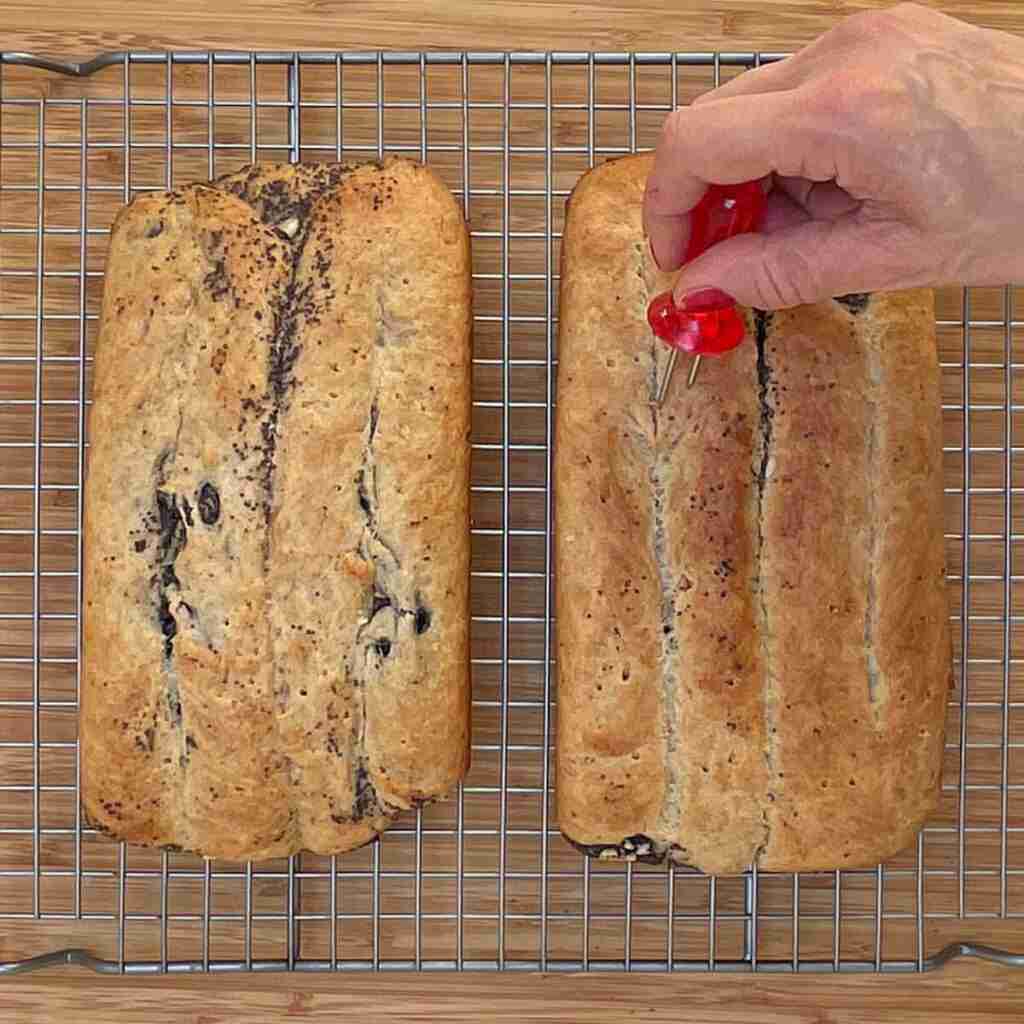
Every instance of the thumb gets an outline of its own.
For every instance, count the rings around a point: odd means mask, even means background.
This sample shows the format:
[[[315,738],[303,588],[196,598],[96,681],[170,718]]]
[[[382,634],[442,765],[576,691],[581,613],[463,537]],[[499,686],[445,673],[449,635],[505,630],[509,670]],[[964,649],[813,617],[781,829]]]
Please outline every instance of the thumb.
[[[721,289],[743,306],[770,310],[823,301],[844,294],[902,288],[928,283],[925,261],[927,250],[915,233],[904,224],[878,219],[866,219],[858,212],[832,220],[813,220],[767,233],[748,233],[722,241],[682,268],[672,289],[676,302],[684,306],[686,293],[709,288]]]

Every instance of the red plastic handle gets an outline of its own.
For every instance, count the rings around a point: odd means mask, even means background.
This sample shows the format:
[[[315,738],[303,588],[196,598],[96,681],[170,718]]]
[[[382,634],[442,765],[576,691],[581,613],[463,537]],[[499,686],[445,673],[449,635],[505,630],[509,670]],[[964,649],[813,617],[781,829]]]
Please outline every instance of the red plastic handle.
[[[698,309],[681,310],[675,303],[671,291],[655,296],[649,305],[647,314],[649,323],[656,336],[672,347],[688,353],[716,355],[729,351],[741,343],[745,333],[745,325],[735,306],[730,304],[706,305]],[[689,262],[717,243],[735,235],[756,230],[762,220],[766,204],[766,198],[759,180],[733,185],[711,185],[691,213],[691,231],[683,262]]]
[[[711,185],[690,215],[691,232],[683,262],[689,262],[717,243],[735,235],[756,230],[763,216],[766,204],[766,197],[759,181],[752,181],[733,186]]]
[[[648,321],[656,336],[672,347],[690,354],[722,354],[742,343],[746,328],[734,304],[691,311],[682,311],[675,305],[671,292],[664,292],[651,301],[647,310]]]

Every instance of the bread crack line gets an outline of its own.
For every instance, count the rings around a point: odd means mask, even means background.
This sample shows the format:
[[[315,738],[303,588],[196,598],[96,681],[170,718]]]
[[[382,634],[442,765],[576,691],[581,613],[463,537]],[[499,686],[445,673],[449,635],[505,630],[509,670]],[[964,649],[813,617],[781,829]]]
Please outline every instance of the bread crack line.
[[[363,462],[356,476],[358,502],[365,518],[365,523],[358,551],[360,558],[372,567],[373,588],[370,614],[363,622],[357,635],[361,639],[383,612],[395,619],[393,633],[397,632],[397,620],[403,617],[412,617],[415,635],[423,635],[431,626],[431,613],[423,604],[418,595],[414,606],[405,608],[391,584],[392,577],[402,569],[401,562],[393,546],[382,536],[379,520],[379,496],[377,484],[377,471],[373,447],[380,416],[378,400],[374,397],[369,410],[367,438],[363,454]],[[388,638],[379,638],[372,644],[384,658],[391,652]]]
[[[868,401],[869,421],[867,443],[866,509],[867,535],[867,574],[864,619],[864,646],[866,654],[866,666],[868,702],[876,728],[880,723],[881,703],[883,697],[881,672],[875,643],[878,609],[876,569],[878,562],[879,525],[877,521],[878,509],[878,480],[881,469],[879,462],[879,409],[877,401]],[[869,382],[874,395],[879,394],[882,387],[880,356],[873,345],[868,345],[866,351]]]
[[[156,612],[156,623],[162,638],[163,657],[168,679],[166,698],[169,717],[175,726],[180,726],[182,717],[180,698],[172,664],[173,654],[173,642],[178,630],[177,620],[171,609],[171,597],[182,589],[176,570],[176,562],[187,543],[187,527],[177,503],[177,495],[164,489],[168,479],[168,465],[172,464],[178,452],[185,414],[179,409],[178,421],[173,442],[162,451],[156,460],[153,469],[156,543],[152,561],[152,571],[149,582]],[[146,541],[136,543],[136,550],[145,550]],[[153,528],[153,522],[145,523],[148,517],[144,516],[144,526]]]
[[[365,520],[357,552],[360,561],[370,566],[369,609],[359,623],[350,665],[351,673],[360,693],[360,733],[357,748],[363,752],[355,765],[353,817],[358,820],[378,809],[386,812],[400,810],[389,806],[377,793],[372,780],[366,753],[367,700],[365,691],[386,668],[398,645],[407,642],[408,626],[403,630],[403,623],[408,623],[414,636],[423,635],[431,626],[431,614],[416,593],[413,607],[403,603],[399,590],[402,564],[397,551],[382,534],[380,520],[380,501],[374,445],[381,416],[378,395],[373,395],[368,412],[366,434],[361,465],[355,478],[358,503]]]
[[[665,482],[662,477],[664,455],[659,450],[655,433],[655,442],[650,451],[651,462],[649,476],[652,511],[652,550],[657,571],[660,592],[662,713],[666,756],[665,794],[661,815],[663,819],[662,827],[670,834],[677,834],[679,823],[679,775],[677,763],[678,743],[679,638],[676,623],[677,611],[676,598],[679,580],[672,570],[669,555],[668,521],[666,506],[668,498]],[[672,820],[663,820],[671,816]]]
[[[193,496],[193,502],[169,483],[179,453],[185,413],[179,409],[175,438],[157,457],[154,467],[154,510],[143,514],[146,530],[157,534],[150,579],[157,628],[162,639],[164,664],[167,675],[167,704],[171,719],[176,728],[183,729],[182,703],[174,668],[174,641],[182,629],[181,614],[186,614],[190,628],[197,629],[211,650],[215,650],[212,639],[204,633],[198,610],[182,598],[183,586],[175,565],[188,543],[188,531],[198,525],[214,527],[221,518],[221,495],[214,483],[203,480]],[[291,233],[277,233],[287,247],[287,281],[273,311],[274,322],[269,342],[265,386],[260,400],[245,402],[260,418],[258,485],[263,493],[263,513],[266,525],[262,547],[264,562],[269,562],[275,459],[280,421],[295,381],[294,372],[301,348],[297,341],[297,321],[307,305],[311,286],[296,287],[297,272],[307,234],[305,224],[297,224]],[[203,281],[215,301],[239,303],[225,269],[223,230],[212,230],[205,237],[205,250],[211,267]],[[187,763],[188,749],[183,747],[182,760]],[[145,544],[136,544],[136,551],[144,550]]]
[[[300,224],[296,231],[296,236],[288,248],[290,259],[289,278],[276,309],[268,362],[268,378],[265,399],[268,409],[261,423],[262,451],[260,474],[264,497],[264,516],[267,528],[264,536],[263,549],[264,563],[270,561],[270,528],[273,509],[277,443],[281,419],[287,410],[288,400],[295,383],[295,367],[301,353],[301,346],[297,340],[299,317],[309,302],[312,282],[297,288],[296,281],[299,264],[308,234],[305,224]]]
[[[764,529],[765,499],[771,473],[772,456],[774,407],[771,400],[772,375],[768,357],[768,330],[771,318],[769,313],[755,311],[755,340],[757,351],[757,373],[760,415],[759,419],[760,457],[754,468],[756,484],[756,583],[759,639],[766,685],[764,713],[765,725],[765,758],[768,775],[768,789],[761,810],[763,833],[761,842],[754,852],[752,861],[756,864],[769,844],[772,830],[770,807],[775,800],[774,789],[776,756],[775,701],[771,669],[769,615],[764,569],[765,540]]]
[[[156,624],[161,638],[166,678],[166,714],[178,738],[178,758],[184,763],[187,759],[181,699],[173,664],[174,639],[179,630],[175,611],[187,610],[192,615],[192,609],[180,599],[172,612],[171,601],[181,593],[181,583],[176,570],[176,562],[187,544],[187,524],[191,517],[191,508],[183,495],[179,506],[179,495],[166,489],[170,470],[178,453],[184,417],[180,408],[174,440],[158,455],[153,467],[154,507],[143,519],[148,532],[156,532],[156,541],[151,558],[150,590],[155,607]],[[154,732],[147,729],[145,743],[152,749]],[[146,540],[136,543],[136,552],[147,548]]]

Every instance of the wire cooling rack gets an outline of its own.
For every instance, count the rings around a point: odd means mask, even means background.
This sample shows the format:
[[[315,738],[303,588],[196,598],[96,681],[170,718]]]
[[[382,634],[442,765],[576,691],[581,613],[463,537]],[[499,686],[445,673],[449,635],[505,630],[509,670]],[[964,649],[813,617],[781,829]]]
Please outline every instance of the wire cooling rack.
[[[963,953],[1024,965],[1000,949],[1024,949],[1024,552],[1021,376],[1024,321],[1015,320],[1015,289],[947,290],[937,296],[944,399],[949,588],[956,635],[957,689],[950,700],[943,803],[913,848],[874,870],[792,876],[761,873],[711,879],[682,869],[591,862],[567,846],[557,830],[551,755],[554,713],[549,511],[558,264],[564,200],[582,172],[608,157],[654,146],[665,113],[743,69],[782,55],[734,54],[200,53],[107,55],[77,67],[5,52],[0,66],[0,974],[54,962],[80,962],[102,971],[425,969],[922,971]],[[84,826],[78,799],[77,725],[81,504],[92,359],[109,223],[119,206],[138,192],[211,177],[253,160],[356,160],[398,152],[429,161],[463,202],[474,244],[473,599],[474,764],[457,799],[404,816],[380,841],[352,854],[242,865],[117,845]]]

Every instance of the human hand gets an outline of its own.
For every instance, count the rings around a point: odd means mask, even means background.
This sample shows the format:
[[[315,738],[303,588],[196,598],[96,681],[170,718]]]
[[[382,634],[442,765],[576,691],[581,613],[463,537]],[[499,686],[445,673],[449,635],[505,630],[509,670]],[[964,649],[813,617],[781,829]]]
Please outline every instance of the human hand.
[[[743,305],[772,310],[850,293],[950,283],[999,284],[1024,278],[1024,40],[1005,33],[979,29],[912,3],[851,17],[789,59],[748,72],[668,116],[647,185],[643,214],[654,257],[664,271],[679,268],[688,239],[688,215],[709,185],[762,179],[771,190],[761,231],[725,240],[684,266],[673,289],[677,302],[685,304],[685,294],[708,288],[720,289]]]

